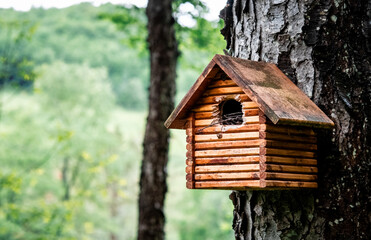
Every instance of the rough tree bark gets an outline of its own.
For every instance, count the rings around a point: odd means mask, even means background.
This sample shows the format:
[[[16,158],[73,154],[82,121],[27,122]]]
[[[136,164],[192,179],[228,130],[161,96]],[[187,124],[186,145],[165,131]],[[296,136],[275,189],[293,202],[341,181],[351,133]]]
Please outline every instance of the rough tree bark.
[[[164,238],[164,229],[165,217],[163,211],[164,200],[167,189],[166,180],[166,167],[168,159],[169,131],[165,128],[163,124],[174,108],[175,83],[176,71],[176,64],[178,52],[174,29],[174,21],[172,14],[171,0],[149,0],[146,11],[148,19],[148,42],[150,53],[150,68],[149,109],[143,145],[143,160],[141,169],[140,184],[139,207],[138,239],[142,240],[147,239],[156,240]]]
[[[234,205],[234,218],[233,225],[236,239],[371,239],[370,186],[370,154],[371,74],[371,33],[371,1],[350,0],[229,0],[226,8],[222,10],[221,15],[225,22],[225,28],[221,31],[227,41],[227,49],[232,56],[248,59],[276,63],[335,123],[335,129],[329,132],[319,131],[319,150],[318,154],[319,180],[319,188],[315,190],[231,192],[230,197]]]

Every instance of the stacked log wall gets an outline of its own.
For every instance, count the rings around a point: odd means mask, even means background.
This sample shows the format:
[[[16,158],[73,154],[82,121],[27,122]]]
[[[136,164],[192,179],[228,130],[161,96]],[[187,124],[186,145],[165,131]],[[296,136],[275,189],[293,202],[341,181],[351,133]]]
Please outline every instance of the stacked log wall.
[[[261,141],[260,152],[261,154],[260,159],[262,187],[269,188],[317,188],[317,162],[316,158],[317,142],[315,131],[308,127],[304,127],[285,125],[275,125],[270,121],[260,111],[260,137]]]
[[[188,188],[207,188],[230,189],[263,188],[267,189],[286,188],[317,188],[317,182],[316,137],[313,130],[307,127],[283,125],[274,125],[259,109],[257,104],[247,97],[243,90],[228,78],[223,79],[221,72],[215,79],[211,80],[210,84],[191,111],[188,121],[187,136],[187,145],[186,176]],[[241,103],[243,116],[243,125],[226,125],[220,124],[220,104],[225,101],[233,99]]]
[[[247,187],[260,187],[260,147],[261,143],[260,136],[259,112],[258,105],[246,96],[242,89],[232,81],[221,74],[212,80],[204,93],[191,111],[194,117],[194,129],[187,127],[187,165],[186,169],[187,175],[187,186],[191,186],[190,181],[194,183],[194,188],[220,188],[237,189]],[[241,103],[243,115],[243,125],[223,125],[219,123],[220,115],[219,104],[229,99],[233,99]],[[192,162],[190,158],[192,155]]]

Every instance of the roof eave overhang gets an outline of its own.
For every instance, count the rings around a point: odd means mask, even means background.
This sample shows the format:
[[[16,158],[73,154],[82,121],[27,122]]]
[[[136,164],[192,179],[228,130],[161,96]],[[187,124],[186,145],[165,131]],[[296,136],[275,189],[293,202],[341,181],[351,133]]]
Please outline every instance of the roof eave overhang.
[[[232,68],[228,67],[228,62],[220,55],[215,55],[194,84],[171,114],[164,124],[166,128],[177,129],[183,129],[187,128],[187,114],[206,88],[210,81],[220,69],[224,71],[238,86],[242,88],[245,94],[253,101],[258,104],[260,110],[275,124],[289,125],[308,126],[316,128],[330,128],[334,126],[334,124],[324,113],[325,121],[315,121],[299,119],[295,119],[283,118],[277,115],[274,110],[269,107],[259,96],[259,94],[255,93],[236,71]],[[272,63],[273,67],[278,68]],[[218,68],[214,67],[218,66]]]
[[[187,113],[198,98],[201,93],[208,84],[207,77],[212,77],[216,74],[213,71],[216,65],[215,59],[215,55],[212,60],[207,66],[197,80],[190,89],[177,106],[173,111],[164,124],[166,128],[177,129],[185,129],[187,121],[185,118]]]

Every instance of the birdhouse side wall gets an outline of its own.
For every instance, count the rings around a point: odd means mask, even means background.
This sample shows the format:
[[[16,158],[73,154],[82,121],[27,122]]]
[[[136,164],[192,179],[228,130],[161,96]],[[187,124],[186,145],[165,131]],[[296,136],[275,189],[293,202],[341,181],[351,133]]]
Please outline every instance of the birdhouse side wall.
[[[317,188],[317,171],[318,173],[316,156],[317,144],[315,132],[311,128],[285,125],[275,125],[267,119],[261,114],[260,119],[260,122],[266,122],[260,125],[260,137],[261,141],[260,150],[261,181],[261,185],[267,188]]]
[[[187,120],[187,149],[186,172],[187,188],[244,189],[252,189],[317,188],[316,136],[312,128],[287,125],[276,125],[271,122],[258,107],[258,105],[246,96],[242,89],[231,80],[212,79],[207,88],[191,110]],[[242,116],[242,124],[228,125],[221,119],[221,103],[233,99],[241,104]]]
[[[243,90],[239,87],[230,79],[223,80],[219,79],[214,79],[192,109],[188,118],[187,139],[187,159],[186,176],[188,188],[207,188],[230,189],[237,189],[249,187],[256,188],[260,187],[260,147],[261,143],[260,134],[259,112],[258,105],[252,101],[244,94]],[[220,104],[232,98],[241,104],[243,124],[234,125],[227,125],[221,124],[221,113]]]

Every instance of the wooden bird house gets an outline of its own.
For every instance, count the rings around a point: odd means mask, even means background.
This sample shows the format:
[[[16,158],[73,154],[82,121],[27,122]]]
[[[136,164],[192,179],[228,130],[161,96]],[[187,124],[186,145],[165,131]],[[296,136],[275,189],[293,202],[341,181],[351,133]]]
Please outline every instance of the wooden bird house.
[[[228,56],[216,55],[212,60],[192,87],[169,117],[165,123],[166,128],[185,129],[187,137],[186,172],[187,188],[206,189],[251,189],[316,188],[317,184],[316,135],[312,128],[323,127],[333,127],[333,123],[305,94],[282,73],[274,64],[244,60]]]

